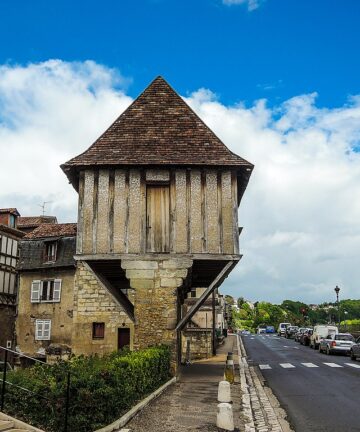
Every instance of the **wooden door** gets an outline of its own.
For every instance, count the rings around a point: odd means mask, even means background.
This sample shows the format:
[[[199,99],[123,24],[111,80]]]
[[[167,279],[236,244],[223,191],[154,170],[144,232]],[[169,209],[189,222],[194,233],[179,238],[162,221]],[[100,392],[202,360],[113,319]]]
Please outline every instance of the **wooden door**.
[[[147,187],[147,220],[147,239],[146,243],[148,252],[169,252],[170,248],[170,225],[169,221],[170,215],[170,189],[168,185],[164,186],[152,185]]]
[[[128,328],[118,328],[118,350],[120,350],[125,347],[128,346],[130,346],[130,329]]]

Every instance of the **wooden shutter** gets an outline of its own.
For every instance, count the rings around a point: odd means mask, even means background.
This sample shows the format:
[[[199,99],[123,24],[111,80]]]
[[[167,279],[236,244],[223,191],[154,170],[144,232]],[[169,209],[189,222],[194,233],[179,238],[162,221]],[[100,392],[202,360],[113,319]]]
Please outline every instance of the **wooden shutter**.
[[[168,185],[162,186],[156,185],[147,186],[147,252],[169,252],[170,248],[170,225],[169,221],[170,217],[170,193]]]
[[[41,320],[36,320],[36,329],[35,339],[38,340],[42,340],[43,334],[43,321]]]
[[[61,279],[55,279],[54,282],[53,300],[55,302],[60,302],[61,296]]]
[[[40,302],[41,288],[41,281],[39,280],[35,280],[32,282],[31,291],[31,303],[38,303]]]

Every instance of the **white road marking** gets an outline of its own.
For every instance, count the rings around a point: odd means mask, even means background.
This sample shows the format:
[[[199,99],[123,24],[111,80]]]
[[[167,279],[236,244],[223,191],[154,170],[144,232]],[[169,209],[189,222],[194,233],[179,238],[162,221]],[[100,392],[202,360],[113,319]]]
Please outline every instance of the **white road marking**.
[[[320,367],[312,363],[300,363],[306,367],[313,368],[315,368]]]
[[[249,338],[252,340],[255,338],[253,337]]]
[[[299,349],[299,347],[292,347],[295,349]]]
[[[344,364],[355,368],[360,368],[360,365],[358,364],[350,363],[346,363]]]
[[[284,346],[282,347],[288,348],[290,346]]]
[[[341,368],[344,367],[340,365],[335,363],[328,363],[324,362],[322,363],[330,367],[337,368]]]
[[[270,365],[266,364],[263,364],[259,365],[259,367],[261,370],[268,369],[272,369]]]
[[[289,363],[280,363],[280,366],[284,368],[295,368],[295,366]]]

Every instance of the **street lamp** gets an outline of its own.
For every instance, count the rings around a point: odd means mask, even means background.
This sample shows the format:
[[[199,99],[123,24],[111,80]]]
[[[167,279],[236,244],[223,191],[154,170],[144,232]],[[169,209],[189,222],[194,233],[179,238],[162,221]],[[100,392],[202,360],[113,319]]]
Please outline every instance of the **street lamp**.
[[[339,295],[340,289],[337,285],[334,290],[336,293],[337,302],[338,310],[338,315],[339,327],[340,325],[340,312]]]

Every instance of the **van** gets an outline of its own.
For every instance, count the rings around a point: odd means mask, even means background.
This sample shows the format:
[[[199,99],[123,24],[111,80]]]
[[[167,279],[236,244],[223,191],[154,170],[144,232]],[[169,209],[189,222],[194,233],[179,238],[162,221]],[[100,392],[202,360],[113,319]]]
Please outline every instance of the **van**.
[[[292,325],[290,324],[292,323],[280,323],[278,327],[277,333],[281,336],[285,334],[286,330],[287,327]]]
[[[328,337],[328,335],[335,335],[339,334],[338,327],[331,325],[317,325],[314,328],[312,336],[311,334],[310,343],[310,347],[316,349],[318,348],[321,339]]]

